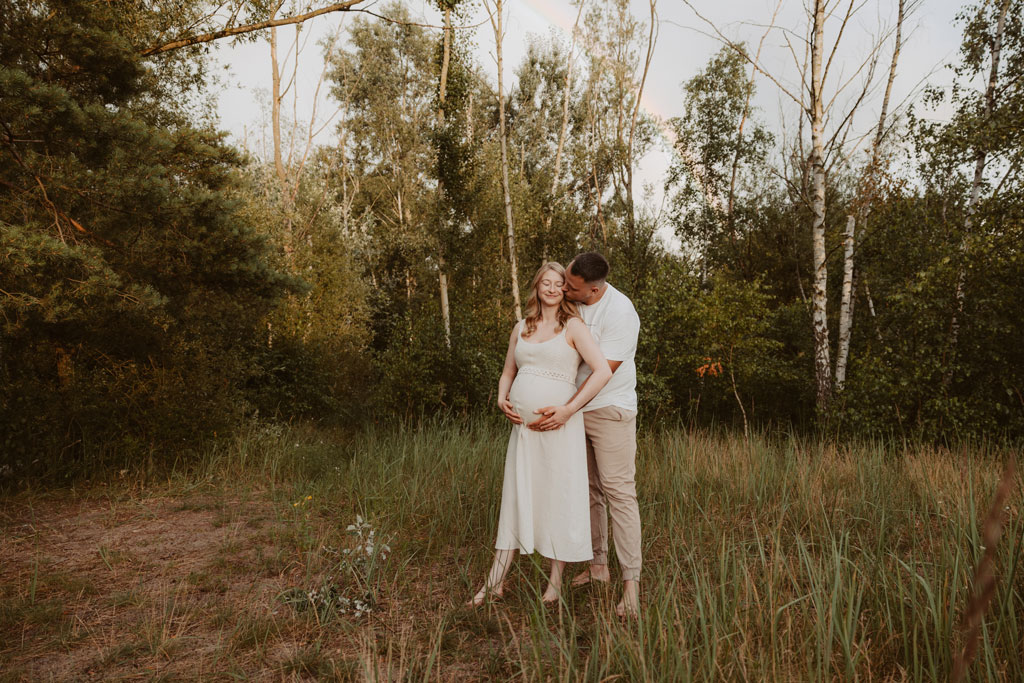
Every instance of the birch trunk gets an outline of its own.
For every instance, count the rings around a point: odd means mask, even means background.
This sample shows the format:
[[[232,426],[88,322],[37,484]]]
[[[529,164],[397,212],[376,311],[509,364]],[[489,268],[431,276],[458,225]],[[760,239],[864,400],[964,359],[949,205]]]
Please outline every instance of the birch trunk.
[[[838,345],[835,375],[835,386],[837,391],[841,391],[845,382],[850,338],[852,329],[853,303],[854,253],[856,218],[850,214],[847,218],[844,243],[844,267],[840,313]]]
[[[444,325],[445,341],[446,347],[451,348],[451,335],[449,309],[448,280],[446,270],[446,262],[443,255],[439,255],[439,282],[441,311]]]
[[[827,314],[827,274],[825,240],[825,184],[823,110],[822,84],[823,80],[822,63],[825,11],[826,0],[815,0],[811,52],[811,116],[812,150],[811,154],[812,200],[813,283],[812,296],[813,323],[815,354],[816,398],[818,409],[823,410],[829,406],[832,390],[829,336]]]
[[[495,11],[491,14],[490,19],[496,40],[496,49],[498,84],[499,116],[499,130],[501,157],[502,181],[511,274],[512,294],[516,319],[521,321],[522,315],[518,278],[515,236],[508,172],[508,164],[507,137],[505,113],[505,101],[503,87],[503,64],[502,49],[503,33],[502,0],[495,0]]]
[[[891,94],[902,44],[902,26],[905,18],[906,0],[899,0],[894,49],[892,57],[878,123],[872,143],[871,154],[857,201],[856,216],[848,216],[844,258],[844,276],[835,379],[836,389],[841,391],[845,383],[856,299],[854,295],[856,288],[855,256],[857,249],[855,228],[858,221],[863,228],[870,204],[875,195],[882,143],[885,133],[885,126]],[[874,316],[873,303],[870,298],[872,318]]]
[[[438,251],[438,269],[441,312],[445,336],[446,347],[451,348],[451,340],[450,317],[448,283],[444,250],[445,214],[443,210],[444,198],[444,190],[443,181],[439,175],[437,189],[438,236],[439,240]],[[444,27],[443,50],[439,89],[439,104],[437,112],[438,127],[443,126],[445,118],[444,107],[446,96],[446,85],[450,56],[451,18],[451,9],[447,6],[444,13]]]
[[[948,386],[952,379],[955,355],[957,350],[960,321],[965,305],[966,264],[969,256],[969,241],[970,233],[973,228],[987,161],[987,150],[982,148],[977,151],[971,192],[966,209],[960,249],[962,260],[958,273],[955,293],[956,307],[950,323],[950,351],[947,357],[943,386]],[[1000,12],[991,49],[992,64],[985,95],[984,119],[988,122],[995,106],[996,90],[1006,16],[1011,0],[1003,0],[1000,7]]]

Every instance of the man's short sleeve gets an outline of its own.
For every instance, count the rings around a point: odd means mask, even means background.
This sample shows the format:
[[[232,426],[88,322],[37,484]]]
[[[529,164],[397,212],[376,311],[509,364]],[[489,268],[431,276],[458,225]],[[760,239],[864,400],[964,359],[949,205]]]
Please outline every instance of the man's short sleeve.
[[[599,345],[607,360],[623,362],[634,358],[636,352],[640,327],[640,322],[635,310],[626,300],[627,305],[614,312],[610,311],[605,320],[610,323],[601,332]]]

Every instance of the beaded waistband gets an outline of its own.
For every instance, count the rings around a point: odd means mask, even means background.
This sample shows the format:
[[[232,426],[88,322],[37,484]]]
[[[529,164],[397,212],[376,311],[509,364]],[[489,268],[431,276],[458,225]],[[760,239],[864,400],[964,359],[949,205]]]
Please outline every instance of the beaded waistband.
[[[575,376],[571,376],[566,373],[548,369],[527,366],[518,369],[519,373],[529,374],[545,378],[568,382],[569,383],[575,385]]]

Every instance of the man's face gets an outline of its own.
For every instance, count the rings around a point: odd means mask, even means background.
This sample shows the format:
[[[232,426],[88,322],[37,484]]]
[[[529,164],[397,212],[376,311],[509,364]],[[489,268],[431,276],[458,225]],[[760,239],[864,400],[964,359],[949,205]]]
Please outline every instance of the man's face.
[[[567,268],[565,274],[565,281],[563,290],[567,299],[573,302],[587,304],[592,297],[597,293],[597,288],[587,283],[579,276],[575,275]]]

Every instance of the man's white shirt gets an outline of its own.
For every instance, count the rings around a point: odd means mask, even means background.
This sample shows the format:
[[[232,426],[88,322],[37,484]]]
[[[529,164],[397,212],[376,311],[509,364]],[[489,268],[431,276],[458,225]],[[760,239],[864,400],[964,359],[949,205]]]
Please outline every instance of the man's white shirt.
[[[635,357],[640,326],[639,318],[630,299],[608,283],[602,298],[593,305],[578,304],[580,313],[607,361],[622,361],[606,385],[582,410],[587,411],[609,406],[614,406],[633,411],[637,410]],[[584,362],[579,368],[576,383],[579,388],[584,383],[593,370]]]

